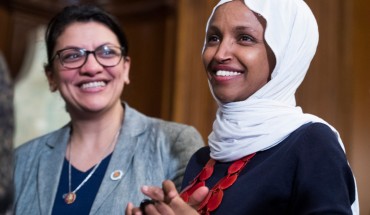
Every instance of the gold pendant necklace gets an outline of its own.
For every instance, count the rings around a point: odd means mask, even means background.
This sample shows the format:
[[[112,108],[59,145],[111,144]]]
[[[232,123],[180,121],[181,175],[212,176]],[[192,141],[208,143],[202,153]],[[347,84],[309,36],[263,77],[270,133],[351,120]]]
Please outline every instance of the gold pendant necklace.
[[[95,166],[93,169],[87,176],[77,187],[77,188],[72,191],[71,190],[71,149],[72,145],[70,145],[69,156],[70,160],[69,161],[69,170],[68,174],[69,178],[69,192],[64,194],[63,195],[64,201],[65,199],[66,204],[71,204],[75,201],[77,196],[76,197],[76,192],[88,181],[99,166],[102,160],[97,164]]]
[[[66,203],[67,204],[71,204],[75,201],[76,197],[76,194],[72,192],[68,192],[70,193],[65,194],[65,198],[64,199]]]
[[[97,163],[93,169],[86,177],[77,187],[77,188],[72,191],[71,186],[71,157],[72,145],[70,141],[69,156],[69,166],[68,173],[69,189],[68,193],[63,194],[63,196],[62,196],[66,204],[70,204],[74,203],[77,197],[76,192],[89,180],[101,163],[104,158],[103,158]],[[115,137],[109,146],[104,150],[105,152],[116,142],[120,132],[119,133],[120,129],[119,129]]]

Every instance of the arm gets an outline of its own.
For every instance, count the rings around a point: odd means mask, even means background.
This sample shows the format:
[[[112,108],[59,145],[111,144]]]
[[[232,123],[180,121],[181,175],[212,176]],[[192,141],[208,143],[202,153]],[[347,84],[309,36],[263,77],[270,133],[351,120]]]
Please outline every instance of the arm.
[[[296,173],[296,178],[294,186],[293,214],[352,214],[351,205],[355,199],[355,184],[353,176],[344,152],[340,147],[337,138],[331,130],[323,124],[311,126],[305,135],[303,142],[298,149],[299,158]]]

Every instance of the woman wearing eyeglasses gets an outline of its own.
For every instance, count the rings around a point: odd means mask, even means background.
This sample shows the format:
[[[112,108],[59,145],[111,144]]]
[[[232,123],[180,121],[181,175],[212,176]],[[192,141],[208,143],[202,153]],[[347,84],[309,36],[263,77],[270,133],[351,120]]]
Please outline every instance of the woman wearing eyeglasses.
[[[140,200],[144,197],[140,192],[140,186],[144,184],[160,185],[164,179],[172,179],[180,187],[186,163],[192,154],[203,145],[201,135],[192,127],[148,117],[138,112],[120,99],[125,84],[129,84],[130,59],[127,54],[128,48],[125,36],[117,23],[109,14],[94,6],[69,6],[59,13],[49,23],[45,37],[47,47],[48,61],[44,69],[52,92],[59,91],[66,104],[66,109],[72,121],[58,130],[28,142],[16,149],[15,158],[15,214],[123,214],[128,200],[136,199]]]

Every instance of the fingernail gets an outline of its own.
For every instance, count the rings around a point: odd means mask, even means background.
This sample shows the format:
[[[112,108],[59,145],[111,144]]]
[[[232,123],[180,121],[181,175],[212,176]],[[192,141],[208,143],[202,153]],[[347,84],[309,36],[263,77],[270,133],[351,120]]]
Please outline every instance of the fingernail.
[[[148,189],[148,186],[144,185],[143,187],[142,185],[142,191],[145,191],[143,192],[148,191],[149,187]]]

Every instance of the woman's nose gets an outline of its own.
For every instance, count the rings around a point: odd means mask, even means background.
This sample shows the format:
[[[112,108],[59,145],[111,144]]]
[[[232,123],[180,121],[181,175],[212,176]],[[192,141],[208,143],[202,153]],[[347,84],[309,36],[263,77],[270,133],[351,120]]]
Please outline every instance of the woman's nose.
[[[94,54],[93,53],[89,53],[86,59],[86,61],[82,67],[80,68],[80,72],[84,74],[86,74],[93,75],[102,71],[103,70],[103,66],[98,62]]]
[[[224,40],[223,41],[222,40],[217,48],[214,58],[219,62],[224,62],[232,59],[232,54],[233,42],[229,41],[229,42]]]

